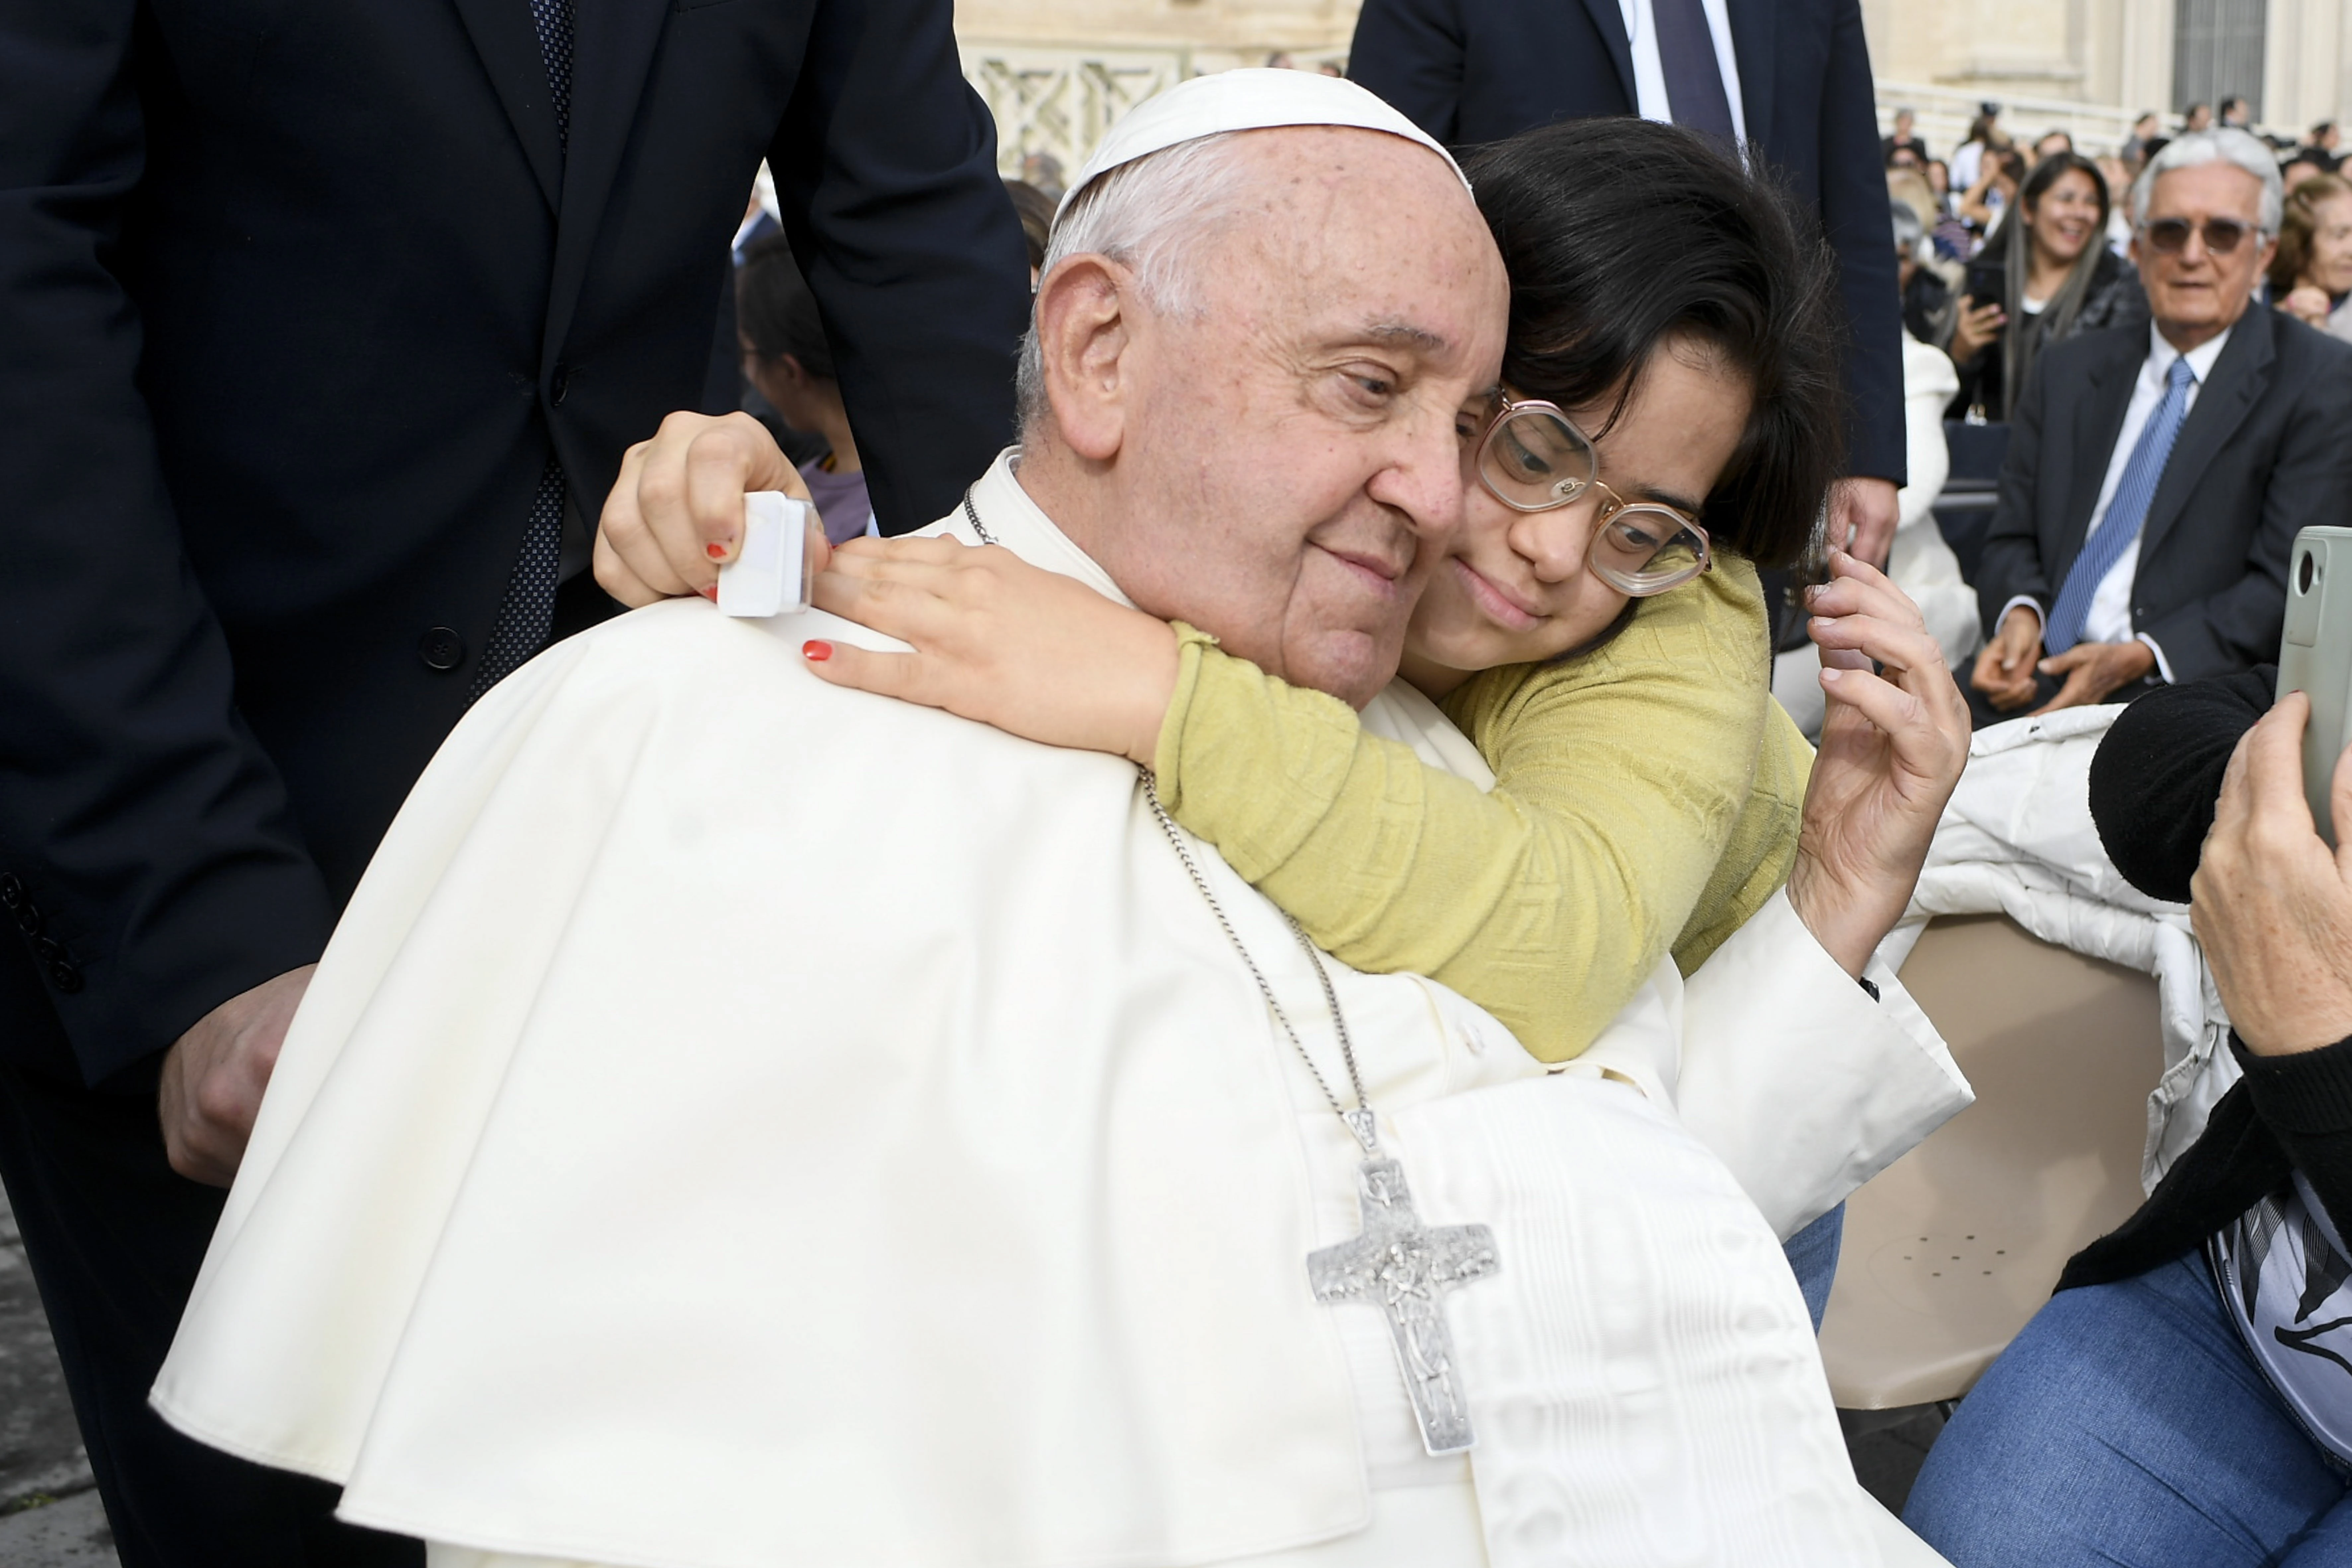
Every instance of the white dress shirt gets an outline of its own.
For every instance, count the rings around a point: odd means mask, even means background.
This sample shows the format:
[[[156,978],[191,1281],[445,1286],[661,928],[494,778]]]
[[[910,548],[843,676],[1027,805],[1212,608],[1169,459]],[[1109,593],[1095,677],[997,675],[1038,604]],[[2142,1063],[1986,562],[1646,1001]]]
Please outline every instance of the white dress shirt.
[[[2085,544],[2103,524],[2134,447],[2163,397],[2172,362],[2185,357],[2194,376],[2186,393],[2185,420],[2231,335],[2228,330],[2183,355],[2152,323],[2148,329],[2151,349],[2141,367],[2084,535]],[[2139,640],[2152,650],[2159,678],[2168,684],[2173,679],[2163,649],[2152,639],[2133,630],[2131,606],[2139,548],[2125,552],[2100,583],[2086,616],[2082,641],[2109,643]],[[2046,623],[2049,607],[2030,596],[2018,595],[2003,606],[2000,621],[2018,605],[2028,605]]]
[[[1664,123],[1675,122],[1659,51],[1652,0],[1619,0],[1630,42],[1635,80],[1636,111],[1643,118]],[[1744,147],[1748,138],[1738,63],[1728,23],[1727,0],[1703,0],[1703,7],[1712,37],[1732,120]]]

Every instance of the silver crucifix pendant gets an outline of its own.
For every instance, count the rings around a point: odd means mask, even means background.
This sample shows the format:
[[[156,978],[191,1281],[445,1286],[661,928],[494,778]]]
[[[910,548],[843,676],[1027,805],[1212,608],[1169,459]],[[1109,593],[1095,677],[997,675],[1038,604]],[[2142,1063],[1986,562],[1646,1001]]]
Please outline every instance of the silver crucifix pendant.
[[[1418,1219],[1402,1168],[1395,1160],[1375,1157],[1364,1161],[1358,1173],[1363,1232],[1353,1239],[1313,1252],[1307,1259],[1311,1289],[1320,1303],[1363,1302],[1382,1308],[1426,1451],[1434,1456],[1467,1450],[1475,1441],[1443,1306],[1446,1290],[1497,1274],[1499,1261],[1490,1227],[1484,1225],[1423,1227]]]

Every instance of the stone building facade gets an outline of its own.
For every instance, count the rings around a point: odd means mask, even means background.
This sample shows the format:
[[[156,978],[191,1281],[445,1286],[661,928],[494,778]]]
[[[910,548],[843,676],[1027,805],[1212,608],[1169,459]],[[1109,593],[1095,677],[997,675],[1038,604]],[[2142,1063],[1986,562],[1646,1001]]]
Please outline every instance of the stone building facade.
[[[1885,118],[1899,101],[1919,110],[1923,131],[1940,149],[1955,143],[1979,100],[2001,100],[2011,131],[2028,136],[2063,125],[2090,150],[2113,148],[2141,110],[2177,110],[2191,101],[2240,94],[2252,100],[2260,123],[2290,136],[2352,104],[2352,0],[1861,0]],[[1344,60],[1359,0],[958,0],[957,23],[968,73],[997,114],[1009,173],[1027,152],[1046,152],[1072,168],[1128,104],[1188,75],[1265,62],[1277,52],[1304,68]]]

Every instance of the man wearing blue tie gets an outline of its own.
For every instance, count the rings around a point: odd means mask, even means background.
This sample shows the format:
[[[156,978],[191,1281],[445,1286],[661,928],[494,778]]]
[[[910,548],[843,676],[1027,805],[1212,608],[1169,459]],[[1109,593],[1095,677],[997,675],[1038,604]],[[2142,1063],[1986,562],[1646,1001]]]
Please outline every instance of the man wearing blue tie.
[[[2089,332],[2049,351],[2037,365],[2018,409],[1977,584],[1989,639],[1972,671],[1970,700],[1979,725],[2024,713],[2129,698],[2152,686],[2243,669],[2277,658],[2290,542],[2304,525],[2352,523],[2352,350],[2276,311],[2247,310],[2273,246],[2284,197],[2273,158],[2248,133],[2225,129],[2179,137],[2153,160],[2130,192],[2134,255],[2155,317],[2149,328]]]

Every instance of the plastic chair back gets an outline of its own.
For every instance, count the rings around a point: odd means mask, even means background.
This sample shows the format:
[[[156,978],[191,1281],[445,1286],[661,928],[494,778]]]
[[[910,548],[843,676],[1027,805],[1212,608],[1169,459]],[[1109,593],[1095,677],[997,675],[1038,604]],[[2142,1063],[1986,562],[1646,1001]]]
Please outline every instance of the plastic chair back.
[[[1848,1205],[1842,1258],[1822,1328],[1822,1349],[1838,1406],[1849,1409],[1889,1409],[1959,1397],[2048,1297],[2067,1258],[2137,1208],[2147,1100],[2164,1066],[2154,978],[2040,942],[2000,915],[1935,920],[1903,968],[1902,980],[1943,1035],[1978,1094],[1976,1102],[1853,1194]]]

